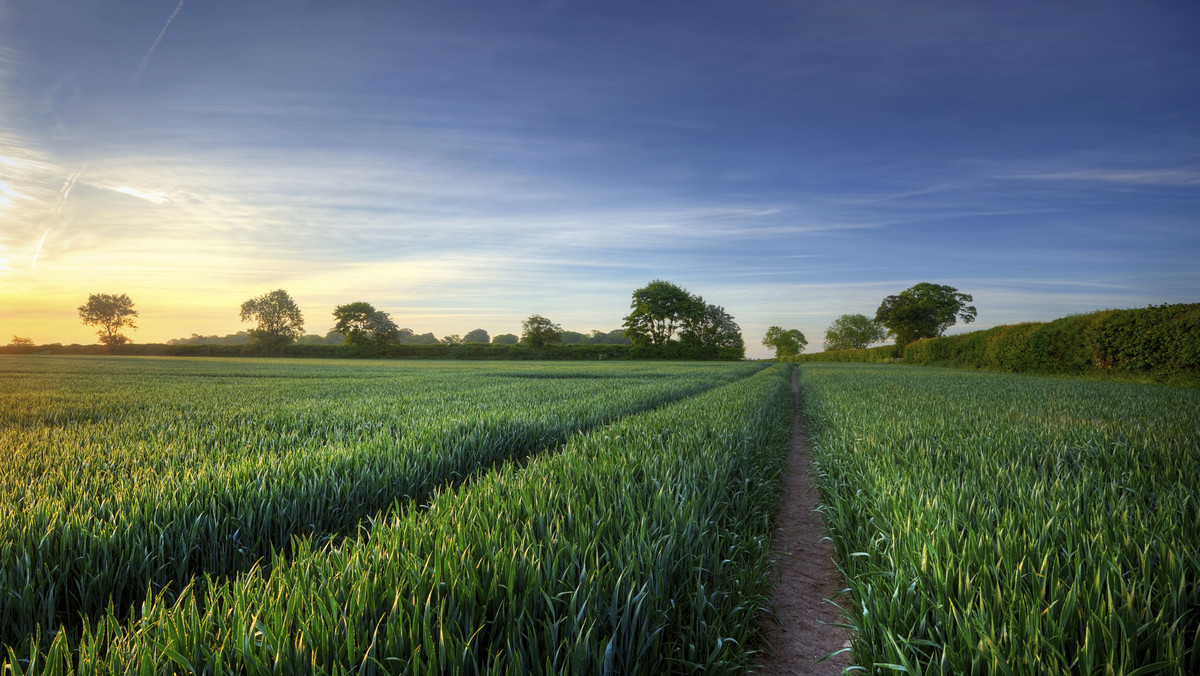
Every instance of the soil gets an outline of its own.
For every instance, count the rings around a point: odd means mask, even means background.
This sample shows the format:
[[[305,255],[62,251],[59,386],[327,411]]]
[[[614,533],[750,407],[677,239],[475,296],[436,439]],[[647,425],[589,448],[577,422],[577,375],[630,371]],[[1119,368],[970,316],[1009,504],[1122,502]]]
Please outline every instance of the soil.
[[[792,374],[793,408],[792,436],[787,469],[783,477],[782,503],[777,519],[777,531],[774,543],[780,577],[773,602],[777,622],[765,621],[764,628],[769,645],[761,659],[763,676],[837,674],[853,664],[848,650],[820,663],[815,663],[824,656],[849,646],[849,633],[832,623],[846,622],[840,610],[826,599],[834,599],[845,586],[835,564],[835,553],[832,543],[825,539],[821,512],[816,511],[821,498],[810,472],[811,446],[800,410],[800,397],[796,372]],[[843,597],[837,600],[844,605],[848,600]]]

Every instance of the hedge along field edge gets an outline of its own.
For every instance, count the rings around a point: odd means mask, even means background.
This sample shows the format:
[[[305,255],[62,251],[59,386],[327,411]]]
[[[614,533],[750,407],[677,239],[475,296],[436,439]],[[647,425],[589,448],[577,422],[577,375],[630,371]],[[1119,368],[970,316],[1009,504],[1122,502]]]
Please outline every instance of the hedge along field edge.
[[[901,351],[894,346],[800,355],[787,360],[802,363],[832,361],[886,362],[899,361],[907,364],[951,366],[1010,372],[1084,375],[1117,379],[1155,381],[1188,386],[1200,386],[1200,304],[1175,304],[1128,310],[1109,310],[1066,317],[1045,323],[1026,323],[916,341]]]

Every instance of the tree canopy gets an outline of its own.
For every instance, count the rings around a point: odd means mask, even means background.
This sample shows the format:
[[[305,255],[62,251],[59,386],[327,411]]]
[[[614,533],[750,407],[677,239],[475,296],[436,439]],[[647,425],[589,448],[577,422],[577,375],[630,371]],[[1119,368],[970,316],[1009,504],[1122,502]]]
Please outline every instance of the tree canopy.
[[[502,334],[495,336],[492,340],[492,344],[499,345],[516,345],[519,341],[519,337],[513,334]]]
[[[700,345],[721,348],[730,348],[744,352],[744,343],[739,326],[731,315],[721,306],[704,303],[702,298],[696,297],[698,304],[698,312],[687,318],[681,338],[683,342],[693,342]]]
[[[109,347],[120,345],[131,340],[119,331],[123,328],[137,329],[133,319],[139,315],[133,308],[133,301],[125,294],[90,294],[87,302],[78,307],[79,316],[85,325],[99,326],[99,342]]]
[[[766,332],[762,341],[763,345],[774,349],[778,358],[798,355],[804,350],[808,342],[802,332],[797,329],[786,330],[778,326],[770,326]]]
[[[625,336],[635,345],[664,345],[675,337],[677,331],[681,330],[689,318],[694,318],[702,312],[698,299],[679,286],[663,280],[653,280],[648,285],[633,292],[631,306],[632,312],[624,318]]]
[[[922,338],[930,338],[942,335],[945,330],[956,323],[956,318],[961,318],[964,323],[973,322],[977,315],[976,307],[967,304],[973,301],[972,295],[961,293],[953,287],[928,283],[919,283],[897,295],[886,297],[876,312],[875,321],[886,328],[889,336],[895,336],[897,345],[904,346]]]
[[[706,303],[702,297],[691,293],[675,284],[662,280],[653,280],[648,285],[633,292],[630,314],[624,318],[624,336],[635,346],[663,346],[677,338],[682,343],[744,352],[744,344],[739,327],[732,316],[721,306]]]
[[[560,344],[562,331],[561,326],[540,315],[534,314],[522,322],[522,331],[521,342],[525,343],[534,348],[539,348],[551,344]]]
[[[490,338],[489,333],[484,329],[478,328],[470,331],[462,337],[462,343],[481,343],[486,344],[490,343]]]
[[[303,318],[299,307],[286,291],[279,289],[246,301],[241,306],[241,321],[257,321],[257,327],[248,332],[251,343],[267,346],[274,346],[292,343],[303,334]]]
[[[825,333],[825,340],[824,349],[828,351],[866,348],[873,343],[885,340],[887,334],[884,328],[874,321],[862,314],[844,314],[835,319]]]

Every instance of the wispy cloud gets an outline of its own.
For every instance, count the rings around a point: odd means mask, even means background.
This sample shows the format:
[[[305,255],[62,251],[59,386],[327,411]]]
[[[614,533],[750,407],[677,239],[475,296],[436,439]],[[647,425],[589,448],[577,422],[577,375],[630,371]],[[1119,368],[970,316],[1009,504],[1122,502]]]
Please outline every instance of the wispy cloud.
[[[1200,186],[1200,169],[1188,168],[1156,169],[1081,169],[1042,173],[1014,174],[1003,177],[1012,179],[1065,181],[1087,181],[1138,186]]]
[[[141,199],[156,204],[165,204],[171,201],[166,195],[160,193],[144,191],[129,187],[122,186],[120,187],[108,187],[109,190]]]

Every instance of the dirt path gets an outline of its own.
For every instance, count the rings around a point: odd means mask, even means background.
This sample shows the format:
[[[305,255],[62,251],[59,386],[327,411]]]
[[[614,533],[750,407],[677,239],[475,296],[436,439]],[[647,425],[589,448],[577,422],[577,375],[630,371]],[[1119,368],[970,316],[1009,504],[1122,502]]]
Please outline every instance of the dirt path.
[[[777,553],[781,578],[776,589],[774,603],[779,625],[769,621],[766,630],[773,654],[763,656],[763,675],[797,675],[838,674],[853,664],[848,651],[817,665],[816,660],[849,644],[846,630],[828,624],[845,621],[839,610],[823,600],[833,598],[844,585],[834,563],[834,547],[824,537],[820,512],[814,511],[819,503],[819,494],[809,473],[811,447],[801,415],[797,375],[793,371],[792,380],[794,410],[788,468],[783,479],[782,503],[778,518],[774,548]]]

